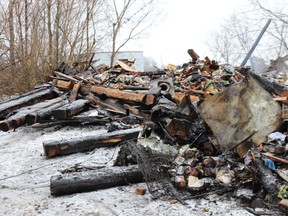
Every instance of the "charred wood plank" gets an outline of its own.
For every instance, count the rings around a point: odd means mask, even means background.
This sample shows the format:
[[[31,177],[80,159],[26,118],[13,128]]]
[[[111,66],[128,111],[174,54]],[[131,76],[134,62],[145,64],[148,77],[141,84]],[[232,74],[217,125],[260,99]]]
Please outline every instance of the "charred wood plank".
[[[117,146],[117,145],[124,141],[137,138],[141,128],[134,128],[132,129],[122,130],[104,134],[101,134],[97,136],[92,136],[76,138],[72,140],[65,140],[47,141],[43,142],[43,146],[46,157],[53,157],[71,154],[73,153],[90,151],[96,148]]]
[[[28,96],[34,94],[38,92],[43,91],[43,88],[37,88],[39,89],[35,89],[29,92],[16,96],[14,96],[7,100],[1,101],[0,104],[1,105],[5,103],[6,103],[17,100],[26,96]]]
[[[67,119],[78,113],[83,111],[89,108],[89,101],[84,99],[80,99],[73,102],[60,107],[54,110],[52,110],[52,114],[55,119],[64,120],[62,119]]]
[[[50,180],[50,189],[51,195],[57,196],[76,193],[85,192],[114,187],[127,185],[133,183],[138,183],[143,182],[143,176],[139,170],[138,166],[128,166],[126,167],[116,167],[104,168],[97,170],[81,172],[69,173],[64,175],[60,175],[52,176]]]
[[[5,131],[5,132],[16,128],[21,126],[26,123],[26,116],[30,114],[35,114],[39,111],[45,108],[60,102],[64,100],[60,97],[59,98],[55,98],[51,100],[49,100],[42,102],[29,106],[17,110],[17,113],[2,121],[0,121],[0,130]]]
[[[39,123],[42,123],[40,124],[33,126],[35,128],[45,128],[57,125],[61,125],[63,126],[67,125],[71,126],[72,125],[80,125],[78,124],[84,125],[91,124],[104,125],[112,121],[108,118],[86,117],[72,117],[71,119],[59,120],[55,119],[45,120],[39,120]]]
[[[146,72],[133,72],[133,74],[140,76],[152,76],[150,77],[164,75],[168,74],[166,72],[166,71],[150,71]]]
[[[125,113],[125,109],[124,109],[118,105],[114,102],[113,104],[110,100],[102,100],[91,93],[89,94],[88,94],[87,98],[91,104],[98,105],[104,108],[111,109],[109,110],[114,110],[118,111],[123,112]]]
[[[78,92],[81,86],[82,81],[79,82],[73,86],[73,87],[70,97],[70,101],[71,103],[75,101],[76,101]]]
[[[17,99],[2,103],[0,106],[0,118],[1,118],[5,117],[8,113],[12,112],[22,107],[34,104],[46,100],[44,99],[49,99],[55,97],[56,95],[56,93],[55,92],[50,90],[51,89],[46,89],[35,93],[26,95]]]
[[[91,92],[100,95],[105,95],[108,97],[120,99],[128,101],[136,102],[141,103],[143,102],[144,94],[140,94],[128,92],[117,89],[108,88],[100,86],[92,86],[90,89]]]

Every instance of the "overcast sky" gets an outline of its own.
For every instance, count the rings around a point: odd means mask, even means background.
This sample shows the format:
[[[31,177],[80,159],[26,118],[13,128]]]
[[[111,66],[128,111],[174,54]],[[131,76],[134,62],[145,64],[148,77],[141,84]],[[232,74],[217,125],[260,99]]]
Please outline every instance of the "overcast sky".
[[[154,58],[159,65],[166,65],[169,63],[178,65],[189,61],[189,56],[186,51],[190,48],[193,48],[199,55],[202,60],[207,54],[210,58],[214,58],[210,52],[206,44],[209,39],[209,35],[214,31],[218,29],[223,20],[233,13],[233,11],[248,4],[246,0],[170,0],[166,0],[165,2],[164,10],[166,15],[164,20],[160,21],[158,25],[153,27],[150,32],[149,37],[133,43],[125,48],[131,51],[136,50],[141,50],[144,52],[144,56],[150,56]]]

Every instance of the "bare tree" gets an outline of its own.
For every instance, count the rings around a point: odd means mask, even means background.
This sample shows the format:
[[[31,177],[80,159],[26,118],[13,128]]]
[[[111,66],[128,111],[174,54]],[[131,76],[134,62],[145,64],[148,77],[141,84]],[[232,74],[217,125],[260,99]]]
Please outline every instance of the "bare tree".
[[[140,37],[144,35],[155,22],[158,17],[160,13],[158,9],[159,5],[159,0],[140,1],[132,0],[122,0],[120,1],[112,0],[111,10],[107,10],[107,18],[109,25],[112,30],[111,37],[111,47],[112,45],[111,53],[110,66],[112,66],[116,55],[129,41]]]
[[[244,58],[268,19],[272,19],[272,22],[261,40],[253,54],[258,57],[264,59],[267,63],[271,59],[277,59],[277,58],[287,54],[288,50],[287,38],[288,36],[288,17],[285,11],[287,11],[288,5],[285,0],[277,0],[272,2],[265,0],[260,1],[251,0],[250,8],[244,8],[235,12],[229,18],[225,20],[222,28],[218,31],[213,33],[213,39],[209,41],[210,48],[217,58],[226,63],[235,64],[239,64]]]
[[[9,0],[9,27],[10,45],[10,63],[12,66],[12,71],[14,71],[15,59],[15,43],[14,26],[14,8],[15,0]]]
[[[102,46],[101,41],[107,32],[102,23],[105,18],[104,9],[104,0],[23,0],[9,0],[9,2],[0,1],[0,54],[1,58],[0,71],[3,83],[11,82],[11,71],[15,71],[13,85],[3,85],[8,87],[3,91],[18,92],[26,91],[36,84],[45,80],[47,75],[51,73],[50,66],[56,67],[59,62],[64,61],[68,63],[79,60],[84,53],[87,56],[98,47]]]

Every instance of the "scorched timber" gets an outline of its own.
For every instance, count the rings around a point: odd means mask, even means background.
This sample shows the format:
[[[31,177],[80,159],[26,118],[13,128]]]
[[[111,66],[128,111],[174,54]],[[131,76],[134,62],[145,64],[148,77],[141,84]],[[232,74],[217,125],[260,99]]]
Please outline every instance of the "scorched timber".
[[[5,132],[16,128],[26,123],[27,121],[27,115],[32,115],[37,116],[37,113],[49,108],[54,105],[57,104],[61,103],[63,100],[63,98],[59,97],[57,98],[56,98],[38,103],[30,106],[24,107],[20,109],[17,110],[17,113],[2,121],[0,121],[0,130],[5,131]]]
[[[143,177],[137,166],[129,166],[127,167],[115,167],[105,168],[97,170],[80,172],[70,173],[63,175],[52,176],[50,180],[50,190],[52,195],[57,196],[76,193],[85,192],[102,189],[118,186],[122,186],[127,185],[131,183],[136,183],[143,182]]]
[[[52,111],[52,114],[55,119],[64,120],[64,119],[68,119],[74,115],[89,108],[89,104],[88,100],[80,99],[68,104],[67,104]]]
[[[91,86],[90,91],[93,93],[100,95],[105,95],[108,97],[120,99],[129,101],[141,103],[143,102],[144,94],[140,94],[132,93],[116,89],[108,88],[100,86]]]
[[[90,151],[96,148],[105,147],[110,147],[115,146],[124,141],[137,138],[141,128],[134,128],[132,129],[122,130],[104,134],[101,134],[97,136],[92,136],[76,138],[72,140],[63,140],[49,141],[43,142],[43,146],[46,157],[53,157],[71,154],[73,153]]]
[[[50,90],[51,89],[47,89],[31,94],[29,94],[23,97],[19,97],[19,98],[15,100],[11,100],[7,102],[2,103],[0,106],[0,118],[2,118],[9,113],[15,111],[15,110],[25,106],[34,104],[46,100],[44,99],[49,99],[55,97],[56,93],[55,92]]]
[[[60,107],[68,103],[68,101],[62,99],[62,100],[45,108],[41,109],[36,112],[30,113],[27,115],[26,116],[26,121],[28,125],[31,125],[35,123],[40,122],[44,120],[48,120],[50,119],[52,115],[52,111],[59,108]]]

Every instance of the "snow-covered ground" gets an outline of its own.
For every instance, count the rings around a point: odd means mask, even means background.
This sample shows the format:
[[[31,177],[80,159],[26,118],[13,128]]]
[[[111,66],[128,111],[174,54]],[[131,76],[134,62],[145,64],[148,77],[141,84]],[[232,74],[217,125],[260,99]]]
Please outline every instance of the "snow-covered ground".
[[[94,126],[76,127],[64,127],[34,128],[30,126],[16,129],[14,132],[0,132],[0,215],[25,215],[29,216],[38,215],[84,215],[92,215],[96,216],[109,215],[174,215],[227,215],[225,216],[238,215],[244,216],[253,215],[244,210],[233,198],[229,199],[216,195],[210,195],[204,199],[188,200],[188,205],[184,205],[167,201],[153,200],[148,192],[143,196],[135,194],[135,187],[140,186],[146,188],[145,183],[134,185],[117,187],[103,190],[56,197],[50,196],[50,176],[59,174],[59,172],[78,163],[89,166],[111,166],[117,154],[118,148],[105,148],[97,149],[92,152],[84,153],[79,153],[67,156],[49,159],[44,156],[42,142],[46,140],[69,138],[103,133],[103,129],[100,129]]]

